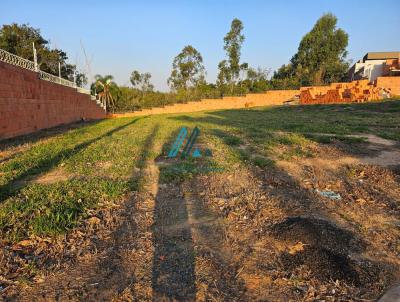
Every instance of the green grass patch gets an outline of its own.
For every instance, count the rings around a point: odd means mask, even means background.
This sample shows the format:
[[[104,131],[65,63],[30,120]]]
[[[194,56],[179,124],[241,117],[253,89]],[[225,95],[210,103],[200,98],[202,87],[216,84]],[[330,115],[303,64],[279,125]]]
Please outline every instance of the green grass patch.
[[[301,146],[295,146],[297,147],[292,147],[287,150],[286,150],[279,155],[279,159],[284,160],[290,160],[295,157],[300,158],[312,157],[313,156],[312,152],[306,149],[299,147]]]
[[[393,140],[400,141],[400,127],[399,125],[398,131],[381,131],[376,134],[383,138]]]
[[[253,164],[262,168],[269,167],[273,167],[274,163],[272,160],[264,157],[258,156],[256,156],[251,159],[251,160]]]
[[[159,183],[168,183],[172,182],[179,183],[185,180],[189,180],[195,176],[198,175],[221,172],[225,170],[223,167],[212,161],[202,161],[193,160],[189,160],[177,161],[179,162],[168,164],[170,165],[160,167],[160,172]]]
[[[345,136],[341,135],[322,135],[306,134],[305,136],[311,140],[317,142],[317,143],[328,144],[332,143],[335,141],[341,141],[348,144],[353,144],[366,142],[366,138],[362,137]]]
[[[299,134],[291,133],[287,133],[289,134],[285,134],[277,136],[275,139],[276,142],[281,144],[286,145],[292,146],[295,145],[300,146],[304,146],[308,145],[310,141],[306,139],[303,135]]]
[[[17,241],[30,235],[44,236],[61,234],[73,228],[77,223],[80,218],[85,216],[87,208],[97,208],[97,205],[115,200],[120,197],[130,188],[130,184],[126,181],[113,181],[102,179],[85,179],[84,181],[77,179],[56,183],[51,185],[33,184],[23,188],[19,194],[6,200],[0,209],[0,229],[7,239],[13,241]]]
[[[229,136],[224,138],[224,143],[231,146],[237,146],[241,144],[242,144],[242,140],[238,137],[233,136]]]
[[[238,155],[241,160],[244,161],[249,161],[251,158],[251,153],[248,151],[244,149],[239,149],[238,151]]]

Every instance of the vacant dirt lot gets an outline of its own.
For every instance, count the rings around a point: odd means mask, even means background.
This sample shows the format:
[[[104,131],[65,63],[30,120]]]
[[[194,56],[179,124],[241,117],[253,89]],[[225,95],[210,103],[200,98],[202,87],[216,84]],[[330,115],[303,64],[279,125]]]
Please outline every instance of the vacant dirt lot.
[[[4,301],[367,301],[374,301],[400,278],[400,101],[382,103],[350,105],[273,107],[207,112],[184,115],[164,115],[130,119],[116,119],[70,127],[2,143],[0,150],[0,291]],[[195,147],[204,155],[198,158],[167,158],[169,150],[182,126],[200,128],[200,135]],[[205,149],[211,150],[212,156],[205,156]]]

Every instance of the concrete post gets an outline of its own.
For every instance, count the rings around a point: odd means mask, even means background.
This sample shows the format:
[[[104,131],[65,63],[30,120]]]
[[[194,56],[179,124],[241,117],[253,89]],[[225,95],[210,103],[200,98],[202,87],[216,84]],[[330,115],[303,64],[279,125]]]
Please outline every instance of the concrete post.
[[[40,72],[39,71],[37,60],[37,53],[36,51],[34,42],[31,44],[33,44],[33,48],[34,62],[34,67],[36,72]]]

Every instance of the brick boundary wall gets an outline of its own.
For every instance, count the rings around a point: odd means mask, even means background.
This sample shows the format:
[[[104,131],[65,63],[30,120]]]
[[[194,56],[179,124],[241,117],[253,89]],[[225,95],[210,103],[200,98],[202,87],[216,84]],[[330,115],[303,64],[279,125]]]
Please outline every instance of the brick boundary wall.
[[[91,120],[96,119],[101,119],[107,117],[104,109],[91,99],[90,95],[79,92],[75,89],[39,79],[38,74],[32,71],[15,66],[0,61],[0,140],[34,132],[43,129],[74,122],[83,119]]]
[[[379,87],[389,89],[392,95],[396,96],[400,96],[400,76],[395,77],[391,76],[393,77],[378,77],[376,80],[376,86]]]
[[[368,90],[368,96],[364,101],[369,101],[379,99],[378,93],[380,88],[387,88],[393,96],[400,95],[400,77],[378,77],[375,83],[370,83],[366,80],[341,83],[333,83],[328,86],[322,86],[302,87],[298,90],[271,90],[264,93],[256,94],[249,94],[245,96],[225,97],[218,99],[203,99],[199,101],[194,101],[183,104],[176,104],[153,108],[140,111],[123,113],[109,114],[106,116],[109,118],[130,117],[159,114],[176,113],[186,113],[211,110],[230,109],[246,108],[250,107],[276,105],[283,105],[285,101],[290,99],[297,95],[300,97],[300,104],[346,103],[359,101],[355,96],[365,97],[364,93]],[[304,92],[309,90],[314,94],[320,97],[307,102]],[[348,97],[343,97],[340,93],[346,92],[346,87],[350,88],[349,93],[355,94]],[[325,95],[329,102],[321,97]],[[334,89],[336,93],[331,93]],[[311,94],[308,98],[312,98]],[[355,92],[359,93],[356,96]]]
[[[131,117],[157,114],[178,113],[186,113],[210,110],[247,108],[250,107],[274,105],[281,105],[286,101],[301,93],[299,90],[272,90],[265,93],[255,94],[248,94],[245,96],[225,97],[218,99],[204,99],[200,101],[194,101],[183,104],[178,104],[168,105],[164,107],[147,109],[140,111],[117,114],[108,114],[107,118]]]

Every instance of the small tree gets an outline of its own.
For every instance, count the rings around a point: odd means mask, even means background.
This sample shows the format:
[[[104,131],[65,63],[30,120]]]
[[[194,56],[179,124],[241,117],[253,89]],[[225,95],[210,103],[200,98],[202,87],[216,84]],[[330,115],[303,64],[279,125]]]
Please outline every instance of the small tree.
[[[120,92],[117,84],[113,80],[113,76],[109,75],[103,76],[99,75],[95,75],[96,82],[91,85],[91,89],[95,91],[100,100],[106,107],[106,111],[114,111],[116,106],[116,99],[120,96]]]
[[[75,82],[78,87],[83,87],[87,84],[88,80],[85,74],[80,72],[77,72],[75,75]]]
[[[228,84],[231,83],[231,73],[228,64],[226,60],[222,60],[218,65],[219,72],[218,74],[216,83],[222,94],[224,93]]]
[[[203,65],[203,60],[201,55],[195,48],[190,45],[184,47],[182,51],[174,58],[172,66],[172,70],[171,75],[168,80],[168,83],[173,90],[177,91],[182,90],[186,91],[191,88],[196,88],[200,83],[204,82],[205,74],[205,69]]]
[[[261,92],[266,91],[270,87],[270,83],[269,82],[268,77],[271,71],[269,69],[258,67],[257,69],[250,67],[246,70],[246,79],[243,80],[243,84],[248,92]]]
[[[242,22],[236,18],[231,22],[231,28],[224,38],[224,49],[226,52],[228,60],[224,60],[220,62],[218,66],[219,70],[218,80],[219,86],[229,84],[231,93],[233,93],[235,85],[240,75],[240,71],[242,70],[246,63],[240,64],[241,48],[243,43],[245,39],[244,35],[242,34],[243,26]]]
[[[134,87],[140,90],[142,94],[141,98],[143,103],[144,99],[145,93],[152,91],[153,91],[154,87],[151,83],[150,81],[151,77],[151,73],[140,73],[139,71],[135,70],[131,73],[130,81],[133,87]]]

